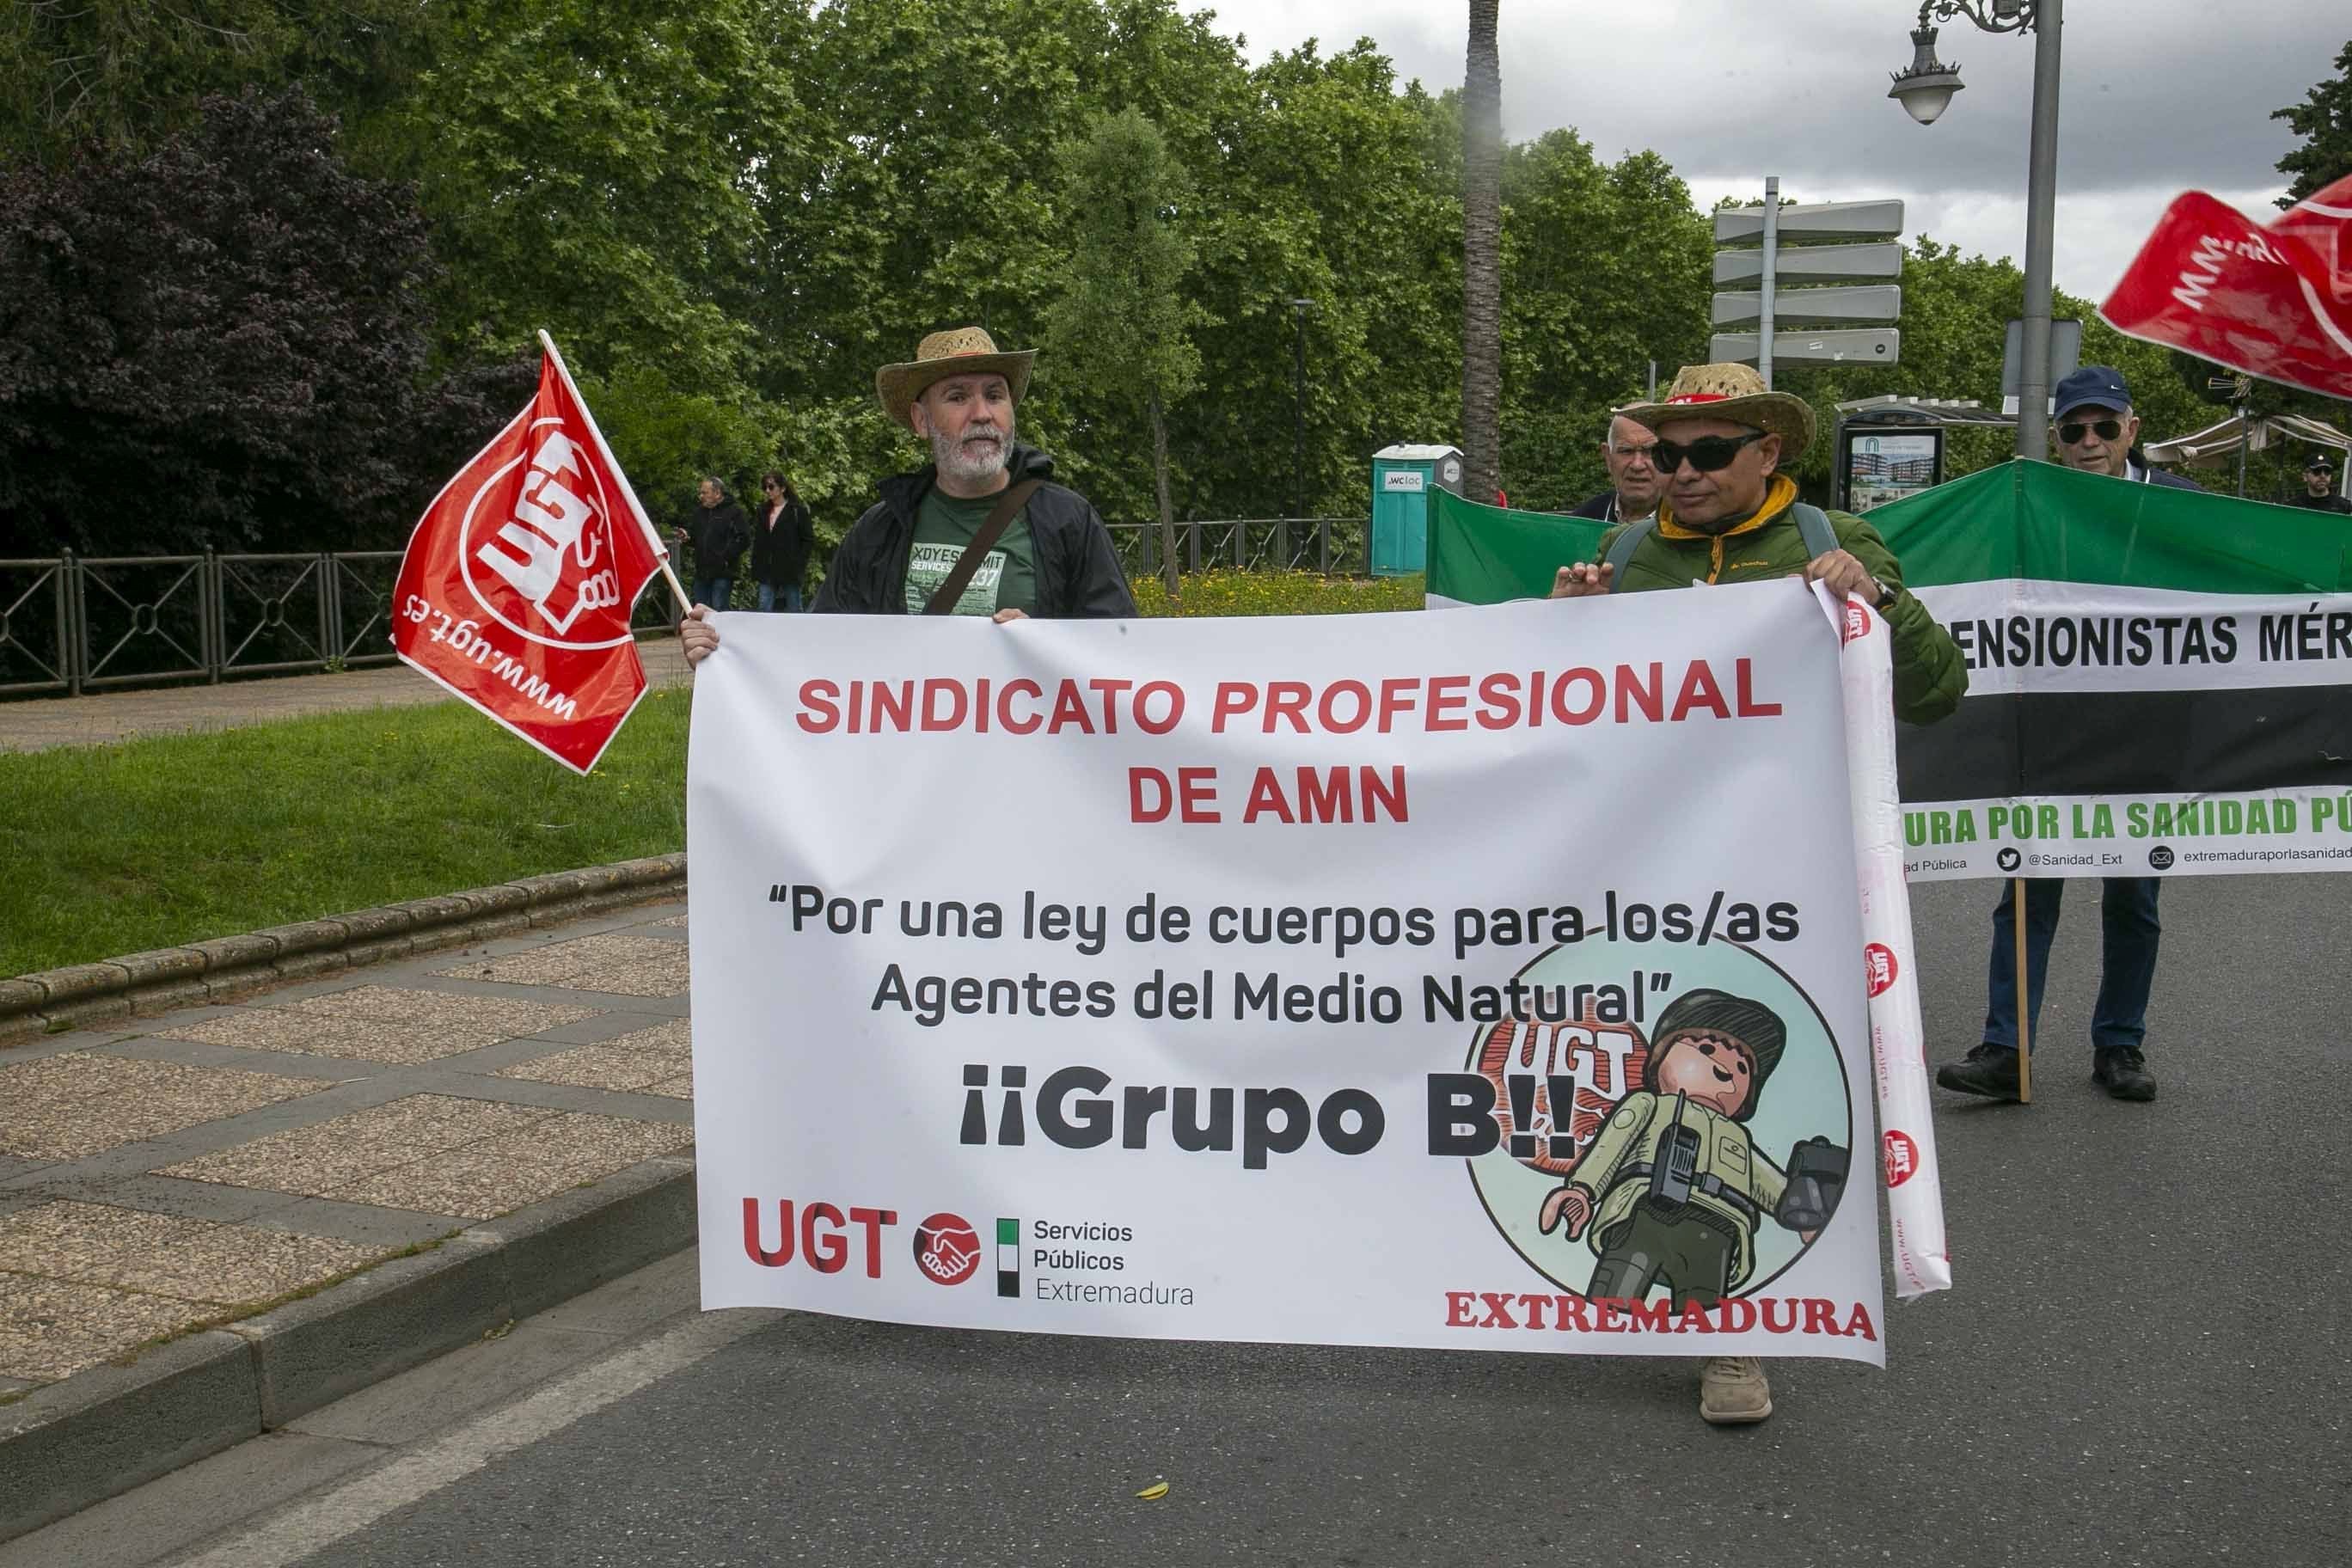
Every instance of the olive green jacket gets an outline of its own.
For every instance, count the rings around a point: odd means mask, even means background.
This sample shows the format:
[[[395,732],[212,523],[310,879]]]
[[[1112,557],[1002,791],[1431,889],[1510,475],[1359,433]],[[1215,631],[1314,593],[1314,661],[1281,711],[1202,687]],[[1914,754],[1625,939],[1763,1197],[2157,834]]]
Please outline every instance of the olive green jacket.
[[[1656,525],[1620,570],[1619,591],[1642,591],[1767,578],[1802,571],[1809,562],[1801,531],[1790,510],[1798,498],[1794,482],[1776,474],[1758,514],[1718,535],[1704,534],[1674,522],[1669,508],[1662,507]],[[1891,630],[1895,710],[1898,719],[1921,725],[1952,713],[1968,689],[1968,671],[1958,647],[1917,598],[1903,588],[1900,565],[1871,524],[1850,513],[1829,511],[1827,515],[1840,544],[1895,596],[1884,614]],[[1595,559],[1605,561],[1623,525],[1602,536]]]
[[[1649,1173],[1633,1167],[1654,1165],[1662,1135],[1672,1123],[1675,1100],[1638,1089],[1623,1097],[1575,1167],[1570,1184],[1583,1191],[1595,1206],[1587,1234],[1595,1253],[1605,1250],[1612,1232],[1629,1219],[1650,1185]],[[1702,1142],[1696,1176],[1715,1176],[1723,1187],[1744,1195],[1759,1211],[1751,1215],[1721,1196],[1695,1191],[1689,1201],[1737,1237],[1737,1253],[1729,1281],[1734,1289],[1752,1274],[1755,1261],[1753,1237],[1759,1216],[1776,1213],[1788,1183],[1784,1173],[1753,1147],[1744,1125],[1702,1104],[1685,1101],[1681,1122],[1699,1132]]]

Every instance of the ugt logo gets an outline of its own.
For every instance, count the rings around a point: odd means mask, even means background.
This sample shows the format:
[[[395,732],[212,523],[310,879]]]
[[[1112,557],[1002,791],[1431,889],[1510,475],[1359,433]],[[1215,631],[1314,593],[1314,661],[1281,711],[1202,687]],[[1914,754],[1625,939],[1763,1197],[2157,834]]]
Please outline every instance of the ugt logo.
[[[921,1276],[940,1285],[961,1284],[977,1271],[981,1259],[981,1247],[977,1234],[969,1223],[954,1213],[943,1212],[931,1215],[916,1228],[913,1240],[913,1258]]]
[[[523,445],[530,454],[510,507],[492,536],[473,547],[474,526],[486,500],[500,493],[516,463],[502,464],[484,483],[467,508],[466,549],[461,560],[469,588],[487,611],[509,628],[541,643],[577,647],[602,647],[627,638],[626,621],[615,626],[611,616],[593,617],[574,635],[574,624],[596,610],[619,608],[624,597],[614,566],[609,509],[596,477],[585,470],[579,444],[564,432],[562,419],[550,416],[532,420]],[[508,604],[529,624],[520,625],[500,611],[495,600]],[[483,580],[485,571],[507,594]]]

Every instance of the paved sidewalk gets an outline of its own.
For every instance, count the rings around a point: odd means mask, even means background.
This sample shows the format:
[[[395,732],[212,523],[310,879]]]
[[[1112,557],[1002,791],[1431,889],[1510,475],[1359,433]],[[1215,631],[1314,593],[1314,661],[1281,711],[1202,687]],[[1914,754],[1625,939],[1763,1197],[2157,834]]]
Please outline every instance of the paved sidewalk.
[[[654,1162],[665,1181],[680,1175],[693,1138],[684,903],[676,900],[404,962],[348,971],[250,997],[0,1049],[0,1406],[63,1382],[121,1377],[161,1340],[244,1317],[405,1252],[536,1205],[593,1207],[576,1190]]]
[[[403,664],[336,673],[243,679],[221,683],[103,692],[86,696],[0,702],[0,752],[29,752],[64,745],[101,743],[154,734],[208,731],[323,712],[359,710],[452,700],[447,692]],[[652,689],[687,684],[690,672],[669,640],[656,638],[639,643],[639,656]]]

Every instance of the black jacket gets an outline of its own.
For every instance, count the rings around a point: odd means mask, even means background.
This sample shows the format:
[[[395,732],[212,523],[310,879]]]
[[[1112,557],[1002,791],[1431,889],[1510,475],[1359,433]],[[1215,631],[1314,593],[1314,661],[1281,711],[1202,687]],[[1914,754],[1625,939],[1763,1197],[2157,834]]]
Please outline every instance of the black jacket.
[[[2202,491],[2204,488],[2191,480],[2149,463],[2142,454],[2134,448],[2127,456],[2128,461],[2140,467],[2147,477],[2147,482],[2159,488],[2171,488]]]
[[[772,527],[767,520],[768,504],[762,500],[751,517],[751,574],[753,581],[777,587],[798,587],[802,582],[814,540],[813,521],[808,508],[797,500],[786,498]]]
[[[1085,497],[1050,481],[1054,460],[1041,451],[1015,443],[1008,466],[1011,480],[1045,479],[1027,503],[1026,515],[1035,557],[1038,601],[1034,614],[1042,618],[1132,618],[1138,612],[1106,525]],[[848,531],[834,557],[812,608],[818,613],[907,614],[905,590],[919,500],[936,479],[934,465],[882,481],[879,500]]]
[[[1628,521],[1615,516],[1614,506],[1617,492],[1612,489],[1590,499],[1567,512],[1568,516],[1614,522]]]
[[[697,505],[684,528],[693,552],[693,570],[699,579],[725,577],[731,580],[740,575],[740,557],[751,535],[751,526],[740,506],[729,498],[714,508]]]

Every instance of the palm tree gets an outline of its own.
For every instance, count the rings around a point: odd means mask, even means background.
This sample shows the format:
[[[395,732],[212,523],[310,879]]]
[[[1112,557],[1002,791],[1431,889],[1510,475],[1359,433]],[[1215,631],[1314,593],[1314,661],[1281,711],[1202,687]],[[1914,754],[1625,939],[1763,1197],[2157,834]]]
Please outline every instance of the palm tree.
[[[1480,502],[1489,501],[1500,489],[1499,445],[1501,276],[1500,268],[1500,177],[1502,152],[1497,18],[1499,0],[1471,0],[1464,100],[1465,149],[1464,182],[1465,271],[1463,420],[1466,493]]]

